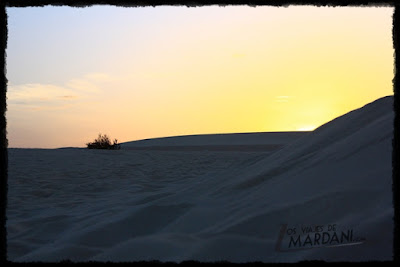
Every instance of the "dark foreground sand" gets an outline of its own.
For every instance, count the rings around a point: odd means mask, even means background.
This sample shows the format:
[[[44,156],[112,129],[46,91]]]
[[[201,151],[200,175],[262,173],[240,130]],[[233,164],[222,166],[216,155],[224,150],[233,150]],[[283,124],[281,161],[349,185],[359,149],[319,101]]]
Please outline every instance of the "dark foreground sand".
[[[175,261],[191,260],[210,261],[226,260],[234,262],[262,261],[267,262],[293,262],[301,260],[352,261],[392,260],[393,224],[391,156],[393,132],[393,97],[386,97],[326,124],[313,132],[285,142],[281,140],[254,144],[249,141],[232,142],[231,146],[225,143],[180,143],[177,137],[172,142],[147,144],[147,149],[130,146],[117,151],[104,151],[80,149],[9,149],[9,182],[7,217],[8,259],[12,261],[58,261],[64,259],[79,261],[97,260],[125,261],[148,260]]]

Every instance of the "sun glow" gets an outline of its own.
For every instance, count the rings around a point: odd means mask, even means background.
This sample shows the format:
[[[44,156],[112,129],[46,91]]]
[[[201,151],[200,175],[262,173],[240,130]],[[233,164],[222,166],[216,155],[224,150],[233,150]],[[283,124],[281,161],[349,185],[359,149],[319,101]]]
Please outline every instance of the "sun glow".
[[[317,128],[315,127],[317,126],[311,125],[306,125],[308,126],[303,126],[295,130],[298,131],[312,131]]]
[[[33,147],[48,148],[82,146],[100,133],[106,133],[122,142],[159,137],[198,134],[297,131],[310,131],[334,119],[381,97],[393,94],[393,77],[392,8],[376,8],[293,6],[286,8],[262,6],[253,7],[243,6],[189,8],[172,6],[132,8],[97,6],[79,9],[69,7],[7,8],[9,32],[7,50],[7,130],[10,147]],[[110,19],[104,21],[104,13]]]

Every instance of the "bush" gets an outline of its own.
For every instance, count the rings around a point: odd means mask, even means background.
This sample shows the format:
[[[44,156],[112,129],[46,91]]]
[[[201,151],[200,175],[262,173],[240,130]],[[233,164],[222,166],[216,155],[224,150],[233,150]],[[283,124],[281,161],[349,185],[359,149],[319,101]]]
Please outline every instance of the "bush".
[[[120,149],[120,144],[117,143],[117,139],[114,139],[114,143],[112,145],[108,136],[99,134],[98,138],[94,140],[95,141],[90,143],[90,142],[86,144],[88,149],[111,149],[116,150]]]

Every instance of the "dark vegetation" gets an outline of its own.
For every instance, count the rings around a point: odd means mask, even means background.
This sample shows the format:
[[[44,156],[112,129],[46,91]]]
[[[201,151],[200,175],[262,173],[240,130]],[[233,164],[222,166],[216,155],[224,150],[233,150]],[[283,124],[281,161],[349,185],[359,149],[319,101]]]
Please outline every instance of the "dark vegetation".
[[[98,138],[93,141],[95,142],[90,142],[86,144],[88,149],[107,149],[116,150],[120,149],[120,144],[118,144],[117,139],[116,140],[115,138],[113,143],[111,143],[110,139],[106,134],[104,135],[99,134]]]

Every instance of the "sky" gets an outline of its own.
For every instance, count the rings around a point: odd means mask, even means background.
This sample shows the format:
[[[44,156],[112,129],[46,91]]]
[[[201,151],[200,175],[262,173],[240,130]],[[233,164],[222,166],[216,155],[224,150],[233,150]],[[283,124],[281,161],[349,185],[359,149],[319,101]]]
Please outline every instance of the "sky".
[[[393,95],[394,53],[392,38],[392,7],[326,7],[304,6],[277,7],[259,6],[207,6],[199,7],[171,6],[127,8],[111,6],[95,6],[80,8],[47,6],[43,7],[8,8],[8,37],[6,53],[7,99],[7,136],[10,147],[33,148],[83,147],[102,133],[121,142],[168,136],[223,133],[295,131],[311,130],[335,118],[384,96]]]

